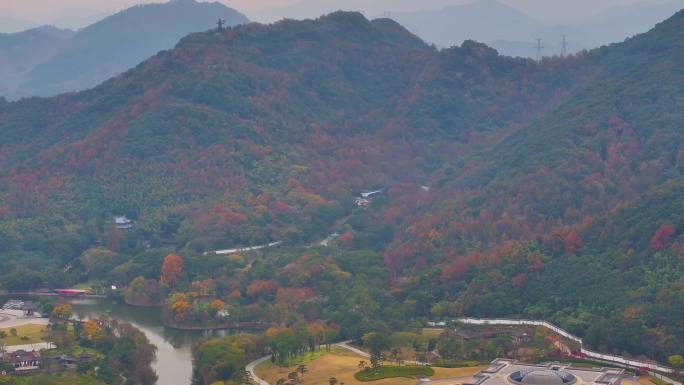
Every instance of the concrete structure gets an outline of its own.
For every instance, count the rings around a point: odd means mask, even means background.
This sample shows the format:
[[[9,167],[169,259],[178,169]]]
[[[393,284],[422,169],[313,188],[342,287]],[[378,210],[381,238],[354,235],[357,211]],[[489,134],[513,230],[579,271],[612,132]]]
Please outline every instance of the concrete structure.
[[[282,245],[283,243],[282,241],[278,241],[262,245],[230,249],[218,250],[202,253],[205,255],[211,254],[211,253],[219,255],[225,255],[258,250],[275,247]]]
[[[464,381],[463,385],[620,385],[624,373],[624,369],[606,368],[596,369],[575,367],[561,363],[550,363],[543,365],[527,364],[507,359],[497,359],[491,363],[489,367],[475,374],[471,379]]]
[[[25,310],[13,309],[0,309],[0,327],[2,329],[15,327],[27,324],[47,325],[50,321],[46,318],[40,318],[38,313],[33,312],[33,315],[26,315]]]
[[[133,221],[129,219],[125,216],[115,216],[114,220],[116,228],[122,230],[129,229],[133,227]]]

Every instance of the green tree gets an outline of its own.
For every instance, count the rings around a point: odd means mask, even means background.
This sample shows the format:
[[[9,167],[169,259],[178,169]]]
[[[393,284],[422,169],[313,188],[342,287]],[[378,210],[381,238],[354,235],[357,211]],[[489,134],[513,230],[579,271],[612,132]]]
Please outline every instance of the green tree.
[[[384,350],[390,348],[390,341],[388,336],[383,333],[372,332],[364,335],[362,338],[364,345],[368,348],[370,352],[370,356],[371,364],[374,369],[378,368],[382,359],[382,354]]]
[[[672,355],[668,357],[668,362],[677,373],[679,374],[683,366],[684,368],[684,358],[680,355]]]

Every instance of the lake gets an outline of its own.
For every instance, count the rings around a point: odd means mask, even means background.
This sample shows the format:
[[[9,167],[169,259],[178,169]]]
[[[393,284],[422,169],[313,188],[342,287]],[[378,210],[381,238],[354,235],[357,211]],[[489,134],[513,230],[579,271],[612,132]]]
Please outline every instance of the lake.
[[[157,348],[157,361],[153,366],[159,377],[157,384],[162,385],[190,385],[192,378],[192,358],[191,349],[193,343],[214,336],[228,335],[231,331],[184,331],[168,328],[163,326],[160,309],[156,308],[143,308],[114,303],[104,299],[91,299],[69,298],[67,299],[72,305],[75,318],[96,318],[103,314],[131,324],[144,332],[147,337]],[[0,296],[0,303],[4,303],[6,299],[14,298],[25,299],[25,297]]]

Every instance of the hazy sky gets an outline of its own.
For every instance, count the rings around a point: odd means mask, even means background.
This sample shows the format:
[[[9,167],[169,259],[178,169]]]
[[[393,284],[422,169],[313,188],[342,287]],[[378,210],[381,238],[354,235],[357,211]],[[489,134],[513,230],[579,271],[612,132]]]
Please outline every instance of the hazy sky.
[[[87,16],[99,13],[117,11],[134,4],[140,3],[159,2],[164,1],[144,0],[0,0],[0,17],[9,17],[25,19],[38,22],[49,22],[58,18],[68,16]],[[548,20],[559,21],[577,18],[596,13],[611,7],[635,3],[660,3],[668,0],[500,0],[501,2],[515,7],[535,17]],[[438,7],[450,3],[464,3],[470,0],[357,0],[348,2],[336,0],[336,4],[363,4],[364,10],[370,15],[376,15],[383,10],[391,10],[396,11],[421,9]],[[298,3],[303,0],[220,0],[224,3],[248,14],[262,9]],[[315,0],[320,2],[330,0]],[[391,7],[397,9],[386,9]]]

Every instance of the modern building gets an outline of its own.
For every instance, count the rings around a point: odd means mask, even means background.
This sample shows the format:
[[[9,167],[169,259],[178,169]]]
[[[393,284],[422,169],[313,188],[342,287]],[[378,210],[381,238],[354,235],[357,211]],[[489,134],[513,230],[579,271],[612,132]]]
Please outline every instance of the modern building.
[[[115,216],[114,220],[116,228],[121,230],[133,228],[133,221],[129,219],[125,216]]]
[[[558,363],[550,363],[537,365],[522,363],[515,360],[503,359],[497,359],[492,362],[488,368],[479,372],[470,379],[464,382],[463,385],[620,385],[625,370],[612,368],[602,368],[598,369],[574,367],[568,364]]]

